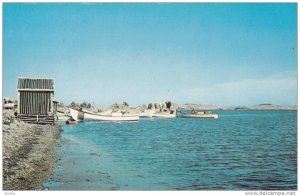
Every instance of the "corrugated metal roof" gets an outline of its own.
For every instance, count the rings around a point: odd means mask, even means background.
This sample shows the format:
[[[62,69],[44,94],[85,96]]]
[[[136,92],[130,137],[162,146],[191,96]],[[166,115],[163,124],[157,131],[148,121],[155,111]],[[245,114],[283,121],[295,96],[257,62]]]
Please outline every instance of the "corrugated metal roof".
[[[46,89],[53,90],[54,88],[54,79],[44,78],[18,78],[17,90],[18,89]]]

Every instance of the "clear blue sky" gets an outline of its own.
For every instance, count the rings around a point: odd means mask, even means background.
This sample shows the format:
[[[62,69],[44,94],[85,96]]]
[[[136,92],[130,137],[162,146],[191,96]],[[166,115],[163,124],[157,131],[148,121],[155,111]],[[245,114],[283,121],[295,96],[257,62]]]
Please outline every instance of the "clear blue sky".
[[[257,4],[239,3],[235,4],[215,3],[186,3],[119,4],[93,3],[61,4],[47,3],[21,4],[3,3],[3,96],[16,97],[16,85],[17,77],[38,77],[55,78],[55,99],[66,103],[87,101],[93,102],[98,106],[107,106],[117,102],[127,101],[131,105],[138,105],[155,101],[173,101],[177,103],[203,103],[221,105],[253,105],[261,103],[269,103],[287,105],[297,103],[297,3]]]

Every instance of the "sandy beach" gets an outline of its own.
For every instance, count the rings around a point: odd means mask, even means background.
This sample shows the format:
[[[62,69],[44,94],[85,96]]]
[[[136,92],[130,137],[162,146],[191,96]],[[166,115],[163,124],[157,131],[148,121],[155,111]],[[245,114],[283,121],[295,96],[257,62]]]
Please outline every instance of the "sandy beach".
[[[56,146],[59,145],[61,128],[57,125],[43,125],[29,124],[16,120],[13,115],[14,111],[12,110],[4,110],[3,113],[3,190],[33,190],[43,188],[40,184],[50,176],[58,157],[55,151]]]

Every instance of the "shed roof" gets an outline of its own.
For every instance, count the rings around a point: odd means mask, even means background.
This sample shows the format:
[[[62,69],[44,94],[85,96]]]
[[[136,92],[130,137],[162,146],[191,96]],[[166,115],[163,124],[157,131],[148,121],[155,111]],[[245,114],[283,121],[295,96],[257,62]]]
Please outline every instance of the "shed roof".
[[[53,91],[54,89],[54,79],[44,78],[18,78],[18,82],[17,87],[18,90],[29,89],[40,89]]]

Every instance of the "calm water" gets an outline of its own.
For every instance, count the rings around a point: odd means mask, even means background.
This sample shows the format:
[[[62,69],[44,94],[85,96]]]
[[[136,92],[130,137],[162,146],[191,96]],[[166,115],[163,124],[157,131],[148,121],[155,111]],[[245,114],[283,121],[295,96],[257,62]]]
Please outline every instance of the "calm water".
[[[62,145],[57,149],[61,157],[53,175],[44,185],[52,190],[182,190],[200,190],[204,189],[213,190],[260,190],[285,189],[292,190],[297,189],[297,111],[217,111],[220,119],[142,119],[138,122],[124,122],[120,123],[102,122],[85,122],[74,125],[64,125],[64,130],[61,135]]]

